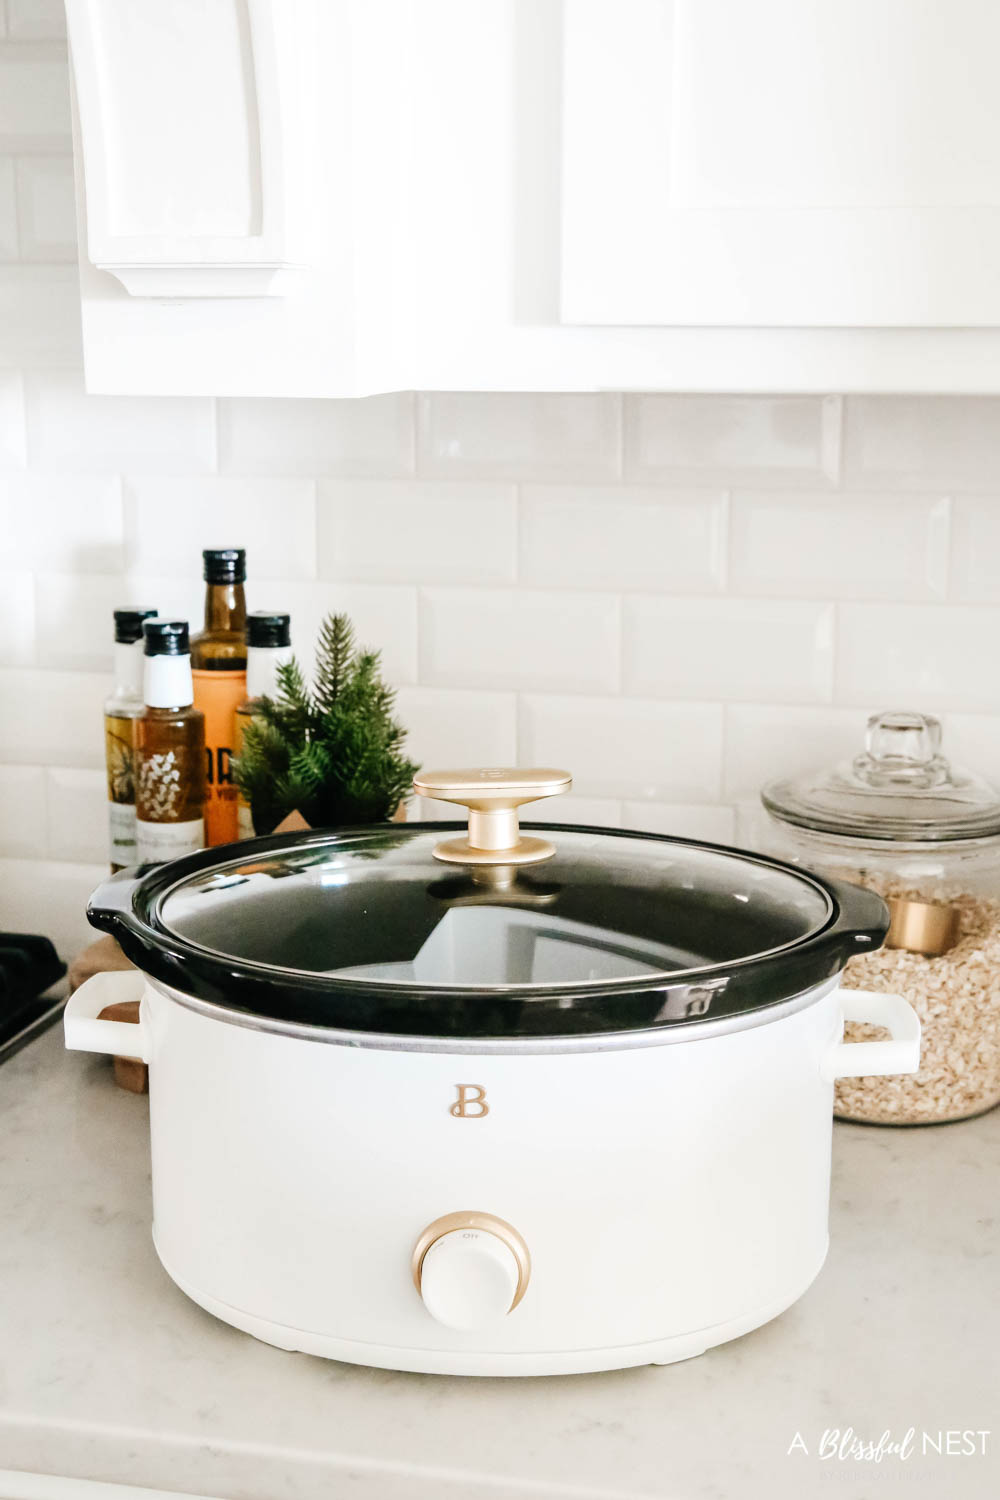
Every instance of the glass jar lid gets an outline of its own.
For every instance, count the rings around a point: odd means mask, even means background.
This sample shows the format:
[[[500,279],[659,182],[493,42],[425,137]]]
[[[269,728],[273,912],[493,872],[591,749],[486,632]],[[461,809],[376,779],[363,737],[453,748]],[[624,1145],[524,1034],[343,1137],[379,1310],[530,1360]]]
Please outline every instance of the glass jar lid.
[[[941,753],[941,724],[935,717],[915,712],[897,711],[875,714],[868,719],[864,751],[850,761],[766,785],[760,795],[766,810],[779,820],[824,834],[916,843],[982,838],[1000,834],[1000,794],[986,781],[952,764]]]
[[[443,772],[421,784],[473,810],[465,839],[460,824],[409,824],[282,836],[203,853],[104,885],[90,903],[91,922],[113,933],[136,965],[181,994],[278,1022],[422,1036],[511,1037],[628,1030],[752,1012],[797,996],[837,974],[852,954],[880,943],[888,919],[879,897],[816,877],[774,859],[657,835],[550,825],[520,832],[515,805],[539,795],[554,795],[570,782],[564,772]]]

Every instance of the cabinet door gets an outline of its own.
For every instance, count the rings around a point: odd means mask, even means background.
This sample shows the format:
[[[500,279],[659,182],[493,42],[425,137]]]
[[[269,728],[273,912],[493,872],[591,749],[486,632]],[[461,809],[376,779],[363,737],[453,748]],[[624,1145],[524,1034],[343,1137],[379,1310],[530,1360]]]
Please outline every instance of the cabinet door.
[[[995,84],[1000,45],[1000,6],[993,0],[688,0],[564,0],[562,320],[568,324],[811,327],[987,327],[1000,325],[1000,93]]]

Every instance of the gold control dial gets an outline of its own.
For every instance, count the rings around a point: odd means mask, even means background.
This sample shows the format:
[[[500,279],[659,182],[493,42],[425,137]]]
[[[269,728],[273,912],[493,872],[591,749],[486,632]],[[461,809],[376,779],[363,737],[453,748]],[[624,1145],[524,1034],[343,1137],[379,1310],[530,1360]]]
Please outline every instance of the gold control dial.
[[[425,1261],[432,1248],[447,1237],[462,1231],[468,1231],[489,1236],[498,1241],[510,1252],[516,1265],[516,1282],[507,1312],[513,1311],[523,1298],[529,1282],[531,1271],[531,1260],[527,1245],[520,1234],[512,1225],[492,1214],[476,1211],[459,1211],[441,1217],[427,1226],[415,1244],[411,1261],[412,1277],[417,1290],[423,1296],[422,1275]]]

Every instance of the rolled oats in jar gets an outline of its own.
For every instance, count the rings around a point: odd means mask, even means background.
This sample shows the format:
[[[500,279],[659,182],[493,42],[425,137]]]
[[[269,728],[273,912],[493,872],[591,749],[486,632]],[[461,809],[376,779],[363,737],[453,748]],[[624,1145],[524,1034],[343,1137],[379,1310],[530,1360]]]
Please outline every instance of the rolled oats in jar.
[[[939,1123],[975,1116],[1000,1104],[1000,794],[979,777],[951,765],[941,752],[941,727],[937,718],[912,712],[886,712],[869,719],[865,750],[850,762],[804,776],[770,783],[761,796],[768,816],[765,840],[768,850],[793,862],[876,889],[888,902],[892,920],[884,948],[850,961],[844,976],[845,987],[900,993],[915,1008],[922,1025],[921,1064],[916,1075],[840,1079],[835,1090],[835,1112],[840,1119],[893,1124]],[[882,1034],[875,1028],[847,1023],[848,1040],[870,1040]]]

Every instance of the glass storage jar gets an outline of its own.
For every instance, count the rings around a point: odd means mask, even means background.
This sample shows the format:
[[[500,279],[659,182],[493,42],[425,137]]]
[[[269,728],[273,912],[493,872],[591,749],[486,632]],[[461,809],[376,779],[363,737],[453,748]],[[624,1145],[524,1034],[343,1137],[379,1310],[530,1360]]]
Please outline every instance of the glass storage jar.
[[[842,1080],[836,1087],[835,1111],[839,1118],[868,1122],[910,1124],[945,1122],[980,1114],[1000,1103],[1000,794],[983,779],[951,765],[941,753],[941,727],[937,718],[913,712],[885,712],[869,719],[865,750],[853,760],[814,773],[769,783],[760,794],[768,816],[763,840],[768,851],[801,865],[875,889],[890,904],[891,924],[884,948],[849,961],[844,980],[853,987],[901,993],[919,1014],[923,1028],[920,1070],[911,1076]],[[865,1041],[879,1035],[869,1027],[848,1025],[848,1036]]]

